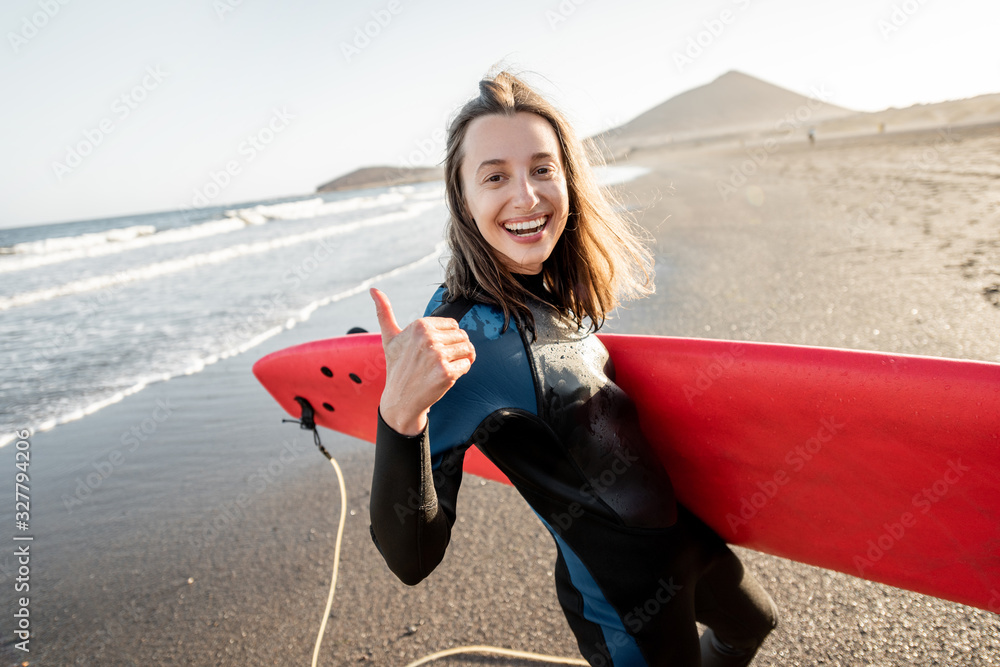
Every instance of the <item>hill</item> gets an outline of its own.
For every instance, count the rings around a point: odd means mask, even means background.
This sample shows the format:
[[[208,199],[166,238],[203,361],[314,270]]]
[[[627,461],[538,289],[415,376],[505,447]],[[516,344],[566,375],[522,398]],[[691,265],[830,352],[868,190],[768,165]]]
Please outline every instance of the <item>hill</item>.
[[[730,71],[710,83],[682,93],[651,109],[625,124],[595,137],[612,147],[626,144],[637,146],[666,143],[747,132],[779,129],[784,122],[798,126],[805,122],[813,124],[825,120],[853,115],[857,112],[802,95],[739,72]]]
[[[876,112],[860,112],[823,102],[823,90],[817,90],[815,98],[807,97],[742,73],[731,70],[710,83],[679,94],[625,124],[591,138],[606,159],[624,156],[635,149],[668,144],[686,144],[722,141],[757,142],[772,138],[781,141],[806,141],[808,130],[813,130],[817,140],[898,131],[920,130],[1000,122],[1000,94],[991,94],[965,99],[887,109]]]
[[[374,166],[360,168],[320,185],[317,189],[318,193],[342,190],[350,190],[443,180],[444,176],[442,167],[407,167]]]

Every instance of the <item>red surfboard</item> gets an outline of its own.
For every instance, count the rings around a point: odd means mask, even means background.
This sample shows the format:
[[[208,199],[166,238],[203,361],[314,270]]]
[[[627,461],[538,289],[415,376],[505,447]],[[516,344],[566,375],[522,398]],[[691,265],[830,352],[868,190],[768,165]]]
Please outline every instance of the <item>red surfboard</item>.
[[[823,348],[700,339],[600,334],[614,361],[617,382],[636,402],[642,429],[668,469],[679,498],[730,543],[1000,613],[1000,364]],[[256,376],[289,415],[301,417],[300,396],[314,408],[316,424],[372,442],[375,438],[377,407],[385,382],[385,362],[379,334],[358,334],[290,347],[262,358],[252,368]],[[474,447],[466,456],[465,471],[507,483],[503,475]]]

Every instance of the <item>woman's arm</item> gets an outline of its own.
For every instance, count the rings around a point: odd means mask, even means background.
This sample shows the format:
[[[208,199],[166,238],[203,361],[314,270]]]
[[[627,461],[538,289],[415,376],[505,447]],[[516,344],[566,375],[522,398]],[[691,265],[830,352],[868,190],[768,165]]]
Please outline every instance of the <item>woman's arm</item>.
[[[386,359],[386,385],[380,403],[371,504],[372,535],[389,567],[405,584],[414,585],[428,575],[441,560],[450,538],[450,529],[455,520],[454,507],[461,476],[461,459],[465,449],[456,449],[458,466],[452,462],[436,472],[432,470],[430,448],[427,436],[427,415],[431,406],[441,398],[470,367],[475,357],[475,351],[466,334],[452,318],[423,317],[401,330],[396,322],[388,298],[374,288],[371,293],[376,305]]]
[[[448,464],[433,471],[426,429],[415,436],[402,435],[386,424],[380,414],[378,428],[370,510],[372,536],[387,565],[399,579],[408,585],[415,585],[431,573],[443,558],[455,519],[455,505],[461,477],[461,458],[464,454],[464,448],[450,455]]]

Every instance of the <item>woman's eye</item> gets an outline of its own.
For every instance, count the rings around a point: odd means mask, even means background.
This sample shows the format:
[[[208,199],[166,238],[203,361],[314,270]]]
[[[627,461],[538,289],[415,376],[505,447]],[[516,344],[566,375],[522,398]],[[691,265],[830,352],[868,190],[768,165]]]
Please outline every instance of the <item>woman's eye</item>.
[[[501,178],[500,174],[495,174],[488,177],[487,177],[486,181],[488,182],[495,183],[500,182]]]

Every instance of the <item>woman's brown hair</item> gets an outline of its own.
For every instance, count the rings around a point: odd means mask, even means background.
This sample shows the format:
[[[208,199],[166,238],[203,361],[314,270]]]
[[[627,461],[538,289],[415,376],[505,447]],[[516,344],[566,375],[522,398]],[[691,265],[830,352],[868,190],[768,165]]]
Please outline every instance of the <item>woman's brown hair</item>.
[[[584,149],[566,118],[544,98],[514,75],[503,70],[493,77],[482,80],[479,85],[480,94],[461,108],[449,127],[445,165],[446,195],[450,216],[446,233],[451,253],[444,281],[451,299],[466,297],[497,305],[503,310],[506,329],[512,315],[533,330],[534,322],[526,303],[529,295],[481,234],[466,204],[460,173],[464,153],[463,144],[469,125],[477,118],[488,115],[512,116],[520,112],[534,113],[550,123],[560,144],[568,191],[569,213],[565,230],[549,258],[543,263],[542,276],[553,297],[552,305],[582,328],[585,317],[591,321],[590,329],[597,332],[620,300],[644,296],[653,292],[653,259],[643,240],[641,231],[598,185]]]

